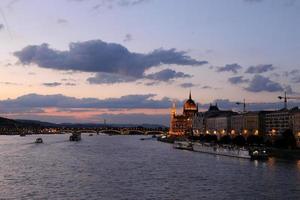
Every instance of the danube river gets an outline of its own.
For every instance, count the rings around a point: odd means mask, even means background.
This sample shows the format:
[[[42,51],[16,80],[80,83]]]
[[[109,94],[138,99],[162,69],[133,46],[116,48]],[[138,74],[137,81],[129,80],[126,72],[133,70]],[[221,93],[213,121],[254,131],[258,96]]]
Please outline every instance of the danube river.
[[[266,162],[261,162],[176,150],[169,145],[152,140],[139,140],[142,136],[115,136],[95,135],[91,137],[83,135],[83,140],[79,142],[68,142],[68,135],[43,135],[44,144],[34,144],[33,142],[37,136],[28,136],[24,137],[14,136],[0,136],[0,199],[102,199],[106,200],[117,199],[139,200],[148,199],[168,199],[172,200],[179,199],[289,199],[300,199],[300,161],[282,161],[271,159]]]

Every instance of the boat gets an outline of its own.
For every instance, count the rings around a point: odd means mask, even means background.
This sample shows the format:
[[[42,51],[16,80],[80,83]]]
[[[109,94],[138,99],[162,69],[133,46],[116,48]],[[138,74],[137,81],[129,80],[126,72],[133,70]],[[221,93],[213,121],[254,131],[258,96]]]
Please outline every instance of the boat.
[[[257,148],[253,149],[248,149],[244,147],[238,147],[231,145],[220,145],[209,143],[204,143],[194,142],[193,145],[193,151],[198,152],[213,154],[218,155],[234,157],[241,158],[257,160],[266,159],[268,158],[268,155],[266,151],[262,149]]]
[[[81,139],[81,133],[72,133],[72,134],[69,139],[71,141],[80,141]]]
[[[173,146],[173,148],[177,149],[186,150],[193,151],[193,146],[192,142],[186,141],[174,141]]]
[[[265,148],[255,147],[253,147],[249,149],[249,153],[251,157],[251,159],[258,160],[267,160],[269,157],[267,152]]]
[[[24,133],[20,133],[20,137],[25,137],[27,135]]]
[[[89,133],[89,136],[93,136],[92,132],[90,135]]]
[[[43,143],[43,142],[42,138],[37,138],[35,142],[37,144]]]

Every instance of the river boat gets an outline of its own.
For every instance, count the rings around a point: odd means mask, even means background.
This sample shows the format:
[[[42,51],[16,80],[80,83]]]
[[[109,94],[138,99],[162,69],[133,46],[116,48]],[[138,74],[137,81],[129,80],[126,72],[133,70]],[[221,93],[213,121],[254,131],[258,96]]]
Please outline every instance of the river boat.
[[[259,147],[252,147],[250,148],[249,149],[249,153],[251,157],[251,159],[258,160],[266,160],[270,157],[269,156],[265,148]]]
[[[42,138],[37,138],[35,142],[37,144],[43,143],[43,142]]]
[[[72,133],[72,134],[69,139],[71,141],[80,141],[81,139],[81,133]]]
[[[241,158],[259,160],[268,158],[268,155],[266,151],[262,148],[249,149],[244,147],[240,148],[232,145],[220,145],[209,143],[204,143],[194,142],[193,145],[193,149],[195,152],[199,152],[212,154],[226,156]]]
[[[193,151],[193,146],[192,142],[188,141],[174,141],[173,146],[173,148],[177,149],[186,150]]]

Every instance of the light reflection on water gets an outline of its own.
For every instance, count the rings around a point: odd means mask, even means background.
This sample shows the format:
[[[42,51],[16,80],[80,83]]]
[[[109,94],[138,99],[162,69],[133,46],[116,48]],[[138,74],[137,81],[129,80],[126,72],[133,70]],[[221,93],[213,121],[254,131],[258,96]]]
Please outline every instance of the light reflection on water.
[[[169,145],[152,140],[140,141],[140,136],[95,136],[89,137],[85,134],[82,141],[78,143],[68,142],[68,135],[54,135],[50,136],[28,136],[24,137],[14,136],[0,136],[0,186],[1,194],[0,199],[109,199],[230,199],[300,199],[300,161],[279,161],[272,159],[266,162],[254,161],[176,150]],[[45,144],[33,144],[36,137],[43,137]]]

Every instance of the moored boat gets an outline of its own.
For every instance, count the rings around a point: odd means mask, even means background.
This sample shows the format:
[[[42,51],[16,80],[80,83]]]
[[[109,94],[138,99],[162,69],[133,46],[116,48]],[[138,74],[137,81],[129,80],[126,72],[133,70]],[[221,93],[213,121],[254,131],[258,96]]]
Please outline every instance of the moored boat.
[[[207,153],[212,154],[226,156],[241,158],[249,159],[258,160],[268,159],[268,155],[266,151],[262,148],[254,148],[250,149],[243,147],[242,148],[231,145],[220,145],[209,143],[204,143],[194,142],[193,145],[193,150],[197,152]]]
[[[42,138],[37,138],[35,142],[37,144],[43,143],[43,142]]]
[[[192,142],[186,141],[175,141],[173,145],[173,148],[177,149],[188,150],[193,151],[193,146]]]
[[[72,133],[72,134],[69,139],[71,141],[80,141],[81,139],[81,133]]]
[[[265,148],[250,148],[249,151],[249,153],[251,157],[251,159],[258,160],[266,160],[270,157],[269,156]]]

